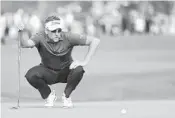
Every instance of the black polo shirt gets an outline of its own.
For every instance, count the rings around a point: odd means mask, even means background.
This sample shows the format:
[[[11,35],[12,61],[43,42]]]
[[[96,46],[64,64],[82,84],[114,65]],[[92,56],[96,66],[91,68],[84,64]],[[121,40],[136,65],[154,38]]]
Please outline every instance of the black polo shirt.
[[[35,46],[37,49],[40,55],[41,59],[41,63],[45,66],[49,68],[56,69],[62,69],[68,66],[73,62],[72,57],[71,55],[73,47],[79,45],[85,45],[86,43],[86,37],[85,35],[81,35],[68,32],[61,32],[61,38],[58,42],[54,42],[51,40],[49,38],[44,32],[41,32],[31,37],[31,41],[32,39],[35,43]]]

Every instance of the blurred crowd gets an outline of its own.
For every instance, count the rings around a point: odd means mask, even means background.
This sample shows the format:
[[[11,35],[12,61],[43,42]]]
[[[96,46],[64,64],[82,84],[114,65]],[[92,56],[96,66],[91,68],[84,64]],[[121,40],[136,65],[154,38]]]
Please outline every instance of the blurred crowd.
[[[17,25],[18,25],[22,22],[24,24],[25,28],[27,31],[30,37],[33,33],[34,34],[38,32],[42,29],[42,23],[40,19],[36,14],[32,14],[30,15],[22,9],[18,9],[15,13],[9,13],[11,12],[3,13],[1,14],[0,21],[0,33],[1,43],[4,44],[5,44],[7,40],[16,40],[18,36],[18,30]]]
[[[66,5],[55,8],[54,12],[58,14],[62,18],[64,22],[64,31],[70,31],[76,33],[84,33],[97,36],[102,35],[108,35],[112,36],[123,35],[143,35],[147,34],[151,35],[168,34],[175,34],[175,13],[174,15],[175,8],[172,7],[169,14],[162,12],[156,11],[155,7],[149,2],[143,2],[131,1],[133,2],[125,1],[93,1],[87,11],[83,10],[84,9],[79,2],[73,2]],[[16,25],[23,22],[28,32],[29,36],[38,32],[43,29],[43,24],[44,18],[39,14],[43,11],[40,11],[29,13],[20,8],[16,12],[10,13],[12,12],[1,12],[0,23],[0,32],[1,44],[5,44],[6,40],[12,40],[17,39],[18,31]]]
[[[168,14],[164,12],[156,11],[156,8],[148,1],[149,2],[135,1],[128,2],[130,1],[121,2],[112,1],[108,2],[95,2],[92,6],[92,18],[96,20],[99,27],[101,27],[102,31],[104,34],[113,35],[133,35],[138,34],[136,35],[149,34],[157,35],[162,34],[175,34],[175,29],[174,25],[175,21],[175,14],[172,14],[174,9],[170,10],[168,10],[172,12]],[[168,6],[163,6],[166,7]]]

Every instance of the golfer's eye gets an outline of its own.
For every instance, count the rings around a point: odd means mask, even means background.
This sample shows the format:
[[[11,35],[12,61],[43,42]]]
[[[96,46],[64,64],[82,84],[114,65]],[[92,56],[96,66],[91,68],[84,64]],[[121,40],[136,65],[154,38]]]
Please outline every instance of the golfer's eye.
[[[54,30],[50,32],[55,33],[56,33],[57,30]]]
[[[55,33],[56,33],[57,29],[58,30],[58,34],[59,33],[63,30],[60,28],[59,28],[50,32]]]
[[[60,27],[58,30],[58,32],[59,34],[62,30]]]

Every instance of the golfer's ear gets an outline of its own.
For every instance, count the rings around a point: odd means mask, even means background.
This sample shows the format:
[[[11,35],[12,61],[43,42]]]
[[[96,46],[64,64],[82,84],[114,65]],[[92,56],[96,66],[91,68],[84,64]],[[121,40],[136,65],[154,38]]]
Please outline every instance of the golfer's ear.
[[[48,34],[48,31],[45,27],[45,34]]]

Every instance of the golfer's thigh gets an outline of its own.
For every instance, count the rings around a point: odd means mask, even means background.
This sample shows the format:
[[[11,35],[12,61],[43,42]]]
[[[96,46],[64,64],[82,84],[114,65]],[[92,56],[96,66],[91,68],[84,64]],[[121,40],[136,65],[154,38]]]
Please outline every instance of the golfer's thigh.
[[[58,72],[57,77],[57,83],[67,83],[67,78],[70,72],[69,67],[67,67]]]
[[[38,65],[36,66],[35,66],[28,70],[28,71],[25,76],[27,79],[43,79],[46,83],[51,85],[52,84],[56,83],[56,80],[57,74],[43,66],[44,65]]]

